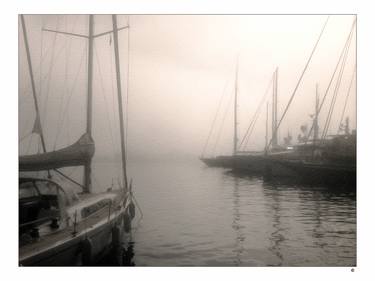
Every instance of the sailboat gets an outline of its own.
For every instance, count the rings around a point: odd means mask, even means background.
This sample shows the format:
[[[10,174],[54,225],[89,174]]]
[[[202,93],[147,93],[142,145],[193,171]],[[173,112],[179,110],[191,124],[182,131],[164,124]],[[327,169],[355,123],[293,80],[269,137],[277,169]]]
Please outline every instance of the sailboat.
[[[273,105],[272,121],[272,137],[269,142],[266,135],[266,146],[263,154],[253,155],[240,154],[237,148],[237,115],[236,106],[237,99],[235,95],[234,118],[234,147],[232,156],[219,156],[215,158],[202,158],[202,161],[211,166],[218,166],[231,168],[237,170],[244,170],[248,173],[260,172],[266,178],[274,177],[277,178],[285,177],[294,178],[301,178],[311,183],[315,180],[332,183],[348,183],[355,187],[356,175],[356,133],[349,134],[347,129],[346,135],[333,135],[330,139],[326,138],[327,131],[329,126],[339,87],[354,28],[356,24],[356,19],[354,19],[351,29],[323,99],[322,103],[316,102],[316,110],[314,122],[309,134],[306,138],[305,143],[292,146],[288,146],[280,149],[277,143],[277,131],[285,116],[293,100],[308,66],[324,31],[329,18],[327,18],[311,53],[301,74],[280,120],[277,120],[277,108]],[[330,107],[322,139],[318,139],[318,115],[336,72],[341,62],[341,67],[334,94]],[[309,140],[310,133],[314,128],[314,137],[313,142]],[[273,104],[277,103],[277,96],[273,98]],[[237,96],[237,87],[235,93]]]
[[[276,125],[277,123],[277,91],[278,69],[277,67],[273,74],[271,81],[273,86],[272,97],[272,140],[270,149],[267,147],[268,137],[266,133],[266,145],[265,150],[259,151],[247,151],[238,149],[244,142],[246,135],[245,136],[240,144],[238,142],[238,132],[237,111],[238,103],[237,105],[238,83],[238,63],[237,63],[235,79],[234,104],[234,108],[233,112],[234,116],[233,133],[233,150],[232,155],[225,155],[213,157],[205,157],[202,155],[200,159],[207,165],[213,167],[220,167],[229,168],[238,172],[244,172],[251,174],[262,175],[264,171],[267,155],[271,152],[278,152],[286,150],[278,144],[278,134]],[[256,123],[257,113],[264,101],[264,99],[262,99],[251,123]],[[266,132],[268,128],[268,105],[267,103],[266,126]],[[268,88],[265,94],[268,94]]]
[[[31,83],[36,115],[33,131],[39,134],[43,149],[43,153],[32,155],[19,156],[19,171],[48,171],[48,178],[30,177],[19,177],[19,264],[23,266],[70,265],[89,265],[94,263],[110,250],[120,246],[124,232],[129,232],[131,228],[131,222],[135,215],[135,207],[132,194],[132,184],[128,183],[126,167],[125,135],[124,131],[118,40],[118,31],[125,28],[118,28],[116,15],[112,16],[112,30],[101,34],[94,34],[94,15],[89,15],[89,35],[78,35],[88,40],[88,52],[87,123],[86,130],[74,144],[59,150],[47,152],[42,128],[40,124],[40,115],[35,87],[26,27],[24,16],[20,15]],[[95,150],[95,145],[92,135],[92,110],[93,50],[94,38],[106,34],[112,34],[114,41],[114,50],[116,66],[118,105],[121,141],[122,175],[122,181],[116,190],[114,186],[105,192],[97,193],[92,193],[91,166]],[[84,166],[84,180],[82,184],[72,179],[58,169],[65,167]],[[53,176],[58,174],[71,182],[82,187],[82,193],[76,194],[66,185],[56,182]],[[76,35],[72,33],[53,31],[67,35]]]
[[[282,159],[274,158],[266,163],[267,178],[273,177],[280,178],[280,176],[290,178],[302,183],[315,184],[327,184],[337,186],[356,187],[356,130],[350,133],[349,126],[349,119],[346,120],[343,134],[330,135],[329,138],[324,136],[319,139],[319,127],[318,123],[319,109],[319,100],[317,90],[316,91],[316,103],[313,124],[310,132],[313,131],[313,139],[309,140],[307,135],[305,141],[297,145],[293,145],[293,151],[286,157]]]
[[[296,152],[289,155],[292,156],[284,159],[273,159],[268,161],[266,171],[267,177],[287,176],[309,184],[313,184],[318,183],[351,187],[356,187],[356,130],[350,133],[349,126],[349,120],[347,117],[345,126],[342,126],[342,121],[345,111],[347,100],[356,71],[356,62],[354,65],[352,76],[348,89],[339,124],[339,129],[335,135],[327,135],[340,87],[349,51],[356,25],[356,16],[354,18],[351,28],[327,87],[325,93],[321,102],[319,102],[318,93],[318,86],[316,86],[316,101],[314,119],[313,125],[302,143],[294,146]],[[337,78],[328,112],[323,130],[319,139],[319,134],[318,117],[322,107],[325,102],[333,81],[337,75]],[[344,134],[340,134],[341,127],[345,127]],[[309,138],[312,131],[314,132],[312,141]],[[290,100],[290,103],[293,99],[293,94]],[[281,168],[282,173],[278,172]]]

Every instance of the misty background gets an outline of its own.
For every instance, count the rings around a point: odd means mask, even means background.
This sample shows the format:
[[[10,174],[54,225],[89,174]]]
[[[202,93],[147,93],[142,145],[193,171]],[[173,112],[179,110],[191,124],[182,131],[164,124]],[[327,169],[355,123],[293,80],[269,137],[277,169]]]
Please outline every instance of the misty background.
[[[208,154],[231,154],[233,135],[233,101],[236,59],[239,59],[238,90],[238,104],[239,140],[243,136],[276,68],[279,68],[278,93],[280,118],[298,80],[327,17],[322,15],[131,15],[119,15],[118,27],[130,25],[130,29],[119,31],[122,87],[128,118],[127,141],[129,158],[186,157],[198,157],[201,153],[221,98],[223,93],[222,105],[207,150]],[[45,28],[82,34],[88,34],[88,17],[83,15],[26,15],[25,17],[43,130],[48,151],[59,149],[75,142],[85,132],[87,77],[87,39],[41,31]],[[315,84],[319,84],[319,94],[322,99],[343,48],[354,19],[352,15],[336,15],[330,17],[325,30],[292,104],[279,130],[280,139],[290,132],[295,144],[301,125],[311,126],[315,105]],[[95,157],[102,158],[118,157],[120,147],[113,45],[113,38],[109,35],[95,39],[94,61],[93,108],[93,136],[96,146]],[[21,25],[19,26],[19,154],[31,154],[41,150],[37,134],[30,134],[34,124],[35,113]],[[356,43],[354,33],[336,104],[328,134],[337,134],[340,116],[356,62]],[[261,113],[247,148],[251,150],[264,149],[265,129],[265,105]],[[350,129],[356,129],[356,84],[354,79],[345,113],[350,119]],[[95,34],[111,30],[112,24],[110,15],[95,16]],[[319,122],[322,130],[333,91],[334,83],[321,112]],[[216,150],[212,148],[219,134],[220,138]],[[224,124],[220,135],[220,122]],[[268,100],[272,97],[270,89]],[[223,119],[227,108],[227,117]]]

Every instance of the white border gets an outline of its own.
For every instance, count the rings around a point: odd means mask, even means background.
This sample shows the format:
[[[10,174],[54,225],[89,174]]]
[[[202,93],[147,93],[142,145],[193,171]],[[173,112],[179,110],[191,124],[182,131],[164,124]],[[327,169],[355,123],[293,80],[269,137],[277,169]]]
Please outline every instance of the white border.
[[[364,279],[368,276],[374,275],[372,270],[374,247],[374,185],[372,176],[375,157],[374,152],[374,127],[373,120],[375,88],[373,82],[375,78],[374,61],[375,16],[372,7],[364,1],[329,1],[325,0],[303,1],[213,1],[194,0],[188,1],[155,1],[75,0],[53,1],[20,0],[16,1],[6,1],[2,8],[1,18],[1,84],[2,98],[0,114],[2,136],[1,141],[0,163],[2,200],[1,201],[1,252],[0,266],[4,269],[3,278],[23,278],[34,280],[52,279],[57,280],[77,279],[98,280],[113,278],[160,279],[174,280],[209,279],[229,280],[235,278],[248,279],[273,279],[286,278],[290,280],[315,280],[318,276],[325,279],[346,280],[357,278]],[[18,184],[18,156],[17,121],[18,91],[17,87],[18,29],[18,13],[102,13],[147,14],[202,13],[219,14],[242,13],[248,14],[269,13],[341,13],[358,14],[358,136],[358,190],[357,194],[358,240],[357,268],[353,274],[348,268],[205,268],[73,268],[68,269],[58,268],[18,268],[17,235],[13,229],[17,229],[17,218],[11,214],[18,213],[14,203],[18,195],[16,188]]]

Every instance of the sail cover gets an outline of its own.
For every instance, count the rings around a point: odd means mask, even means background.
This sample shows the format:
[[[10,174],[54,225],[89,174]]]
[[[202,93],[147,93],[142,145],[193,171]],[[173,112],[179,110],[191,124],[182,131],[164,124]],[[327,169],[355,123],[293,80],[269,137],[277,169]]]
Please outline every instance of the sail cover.
[[[93,139],[86,133],[75,143],[65,148],[58,150],[50,152],[40,154],[28,155],[19,157],[19,171],[37,171],[55,169],[63,167],[79,166],[84,165],[93,157],[95,150],[95,145]]]

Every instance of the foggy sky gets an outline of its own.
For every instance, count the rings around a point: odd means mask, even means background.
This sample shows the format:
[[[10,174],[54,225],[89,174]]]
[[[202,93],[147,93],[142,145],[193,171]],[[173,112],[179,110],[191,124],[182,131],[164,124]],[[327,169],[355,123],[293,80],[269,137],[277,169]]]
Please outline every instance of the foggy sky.
[[[224,90],[223,105],[208,150],[212,149],[227,103],[233,102],[235,63],[239,57],[238,100],[239,138],[241,139],[276,67],[279,67],[279,119],[296,84],[322,28],[327,16],[198,16],[144,15],[128,16],[120,15],[119,26],[130,24],[130,30],[120,31],[120,52],[123,93],[129,87],[128,120],[128,150],[130,155],[200,155],[221,97]],[[77,140],[85,130],[87,65],[86,53],[87,47],[85,39],[78,38],[41,31],[41,27],[87,34],[87,16],[47,16],[25,15],[43,127],[48,150],[58,149]],[[323,35],[294,100],[280,128],[280,138],[291,132],[295,142],[301,125],[306,124],[311,125],[309,114],[314,113],[315,99],[315,84],[319,83],[319,93],[322,97],[330,79],[353,22],[354,16],[331,16]],[[117,100],[114,65],[113,42],[108,35],[95,41],[94,64],[94,107],[93,134],[96,144],[96,155],[100,156],[119,153],[119,142]],[[19,24],[19,131],[20,139],[31,132],[35,115],[21,26]],[[355,63],[355,39],[353,37],[329,133],[336,133],[339,119]],[[229,104],[229,110],[215,154],[231,153],[233,134],[233,106]],[[263,109],[247,148],[254,150],[264,148],[265,122],[265,107]],[[351,129],[356,127],[356,85],[354,79],[345,116],[349,116]],[[95,34],[112,29],[110,16],[95,16]],[[20,153],[35,153],[37,136],[28,136],[20,142]],[[327,110],[327,105],[321,111],[320,127],[323,128]],[[127,77],[128,62],[130,69],[128,86]],[[332,94],[331,90],[326,103],[330,102]],[[128,46],[130,46],[130,61],[128,61]]]

